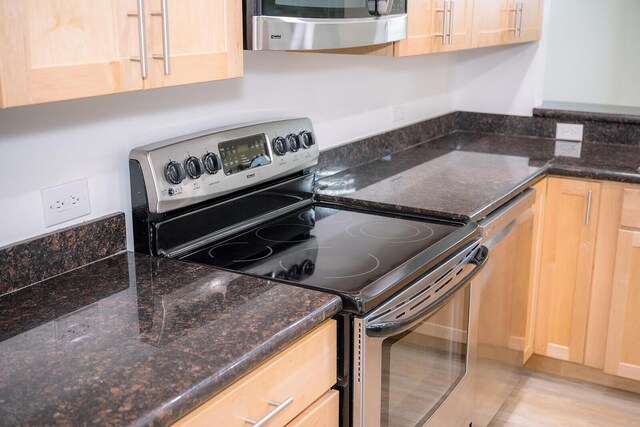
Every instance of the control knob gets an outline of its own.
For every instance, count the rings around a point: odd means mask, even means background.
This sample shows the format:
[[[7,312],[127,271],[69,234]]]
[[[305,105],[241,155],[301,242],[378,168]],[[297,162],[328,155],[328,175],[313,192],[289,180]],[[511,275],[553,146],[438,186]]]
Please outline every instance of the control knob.
[[[276,155],[281,156],[283,156],[288,151],[287,146],[288,145],[285,140],[284,138],[279,136],[273,139],[272,144],[273,149]]]
[[[176,185],[180,184],[186,177],[184,168],[182,164],[176,161],[170,161],[165,168],[165,177],[167,180],[169,182]]]
[[[287,145],[290,151],[293,152],[297,152],[300,148],[300,141],[297,134],[289,134],[286,138]]]
[[[202,162],[203,161],[206,172],[210,174],[215,174],[221,169],[221,165],[220,158],[214,153],[208,153],[203,156]]]
[[[190,156],[185,162],[184,166],[187,174],[193,179],[199,178],[204,172],[204,167],[202,163],[198,157]]]
[[[312,133],[308,131],[301,131],[298,136],[301,144],[304,149],[307,149],[316,143],[315,142]]]

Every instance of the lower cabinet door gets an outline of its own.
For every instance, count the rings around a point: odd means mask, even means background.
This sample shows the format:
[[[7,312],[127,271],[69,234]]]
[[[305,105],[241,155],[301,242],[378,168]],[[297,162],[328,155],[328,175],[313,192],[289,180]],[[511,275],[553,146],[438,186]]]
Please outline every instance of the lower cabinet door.
[[[339,427],[339,392],[335,390],[330,390],[321,397],[297,417],[286,426],[288,427]]]
[[[607,345],[605,360],[605,372],[615,375],[635,380],[640,381],[640,230],[619,230],[618,243],[616,254],[615,268]]]
[[[592,181],[558,178],[548,178],[547,194],[539,278],[538,298],[534,345],[534,353],[545,356],[581,364],[584,363],[584,358],[594,255],[598,216],[599,197],[601,184]]]

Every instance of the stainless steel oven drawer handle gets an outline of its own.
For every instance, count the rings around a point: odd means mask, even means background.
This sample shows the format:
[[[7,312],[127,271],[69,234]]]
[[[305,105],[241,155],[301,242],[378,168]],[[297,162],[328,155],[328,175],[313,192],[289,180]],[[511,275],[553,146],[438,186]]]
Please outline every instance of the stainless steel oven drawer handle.
[[[369,325],[366,326],[366,335],[372,337],[379,337],[383,338],[399,334],[409,329],[424,318],[425,314],[436,310],[448,302],[451,296],[455,294],[477,274],[484,266],[488,258],[489,252],[488,247],[480,246],[470,263],[476,266],[461,279],[447,292],[435,302],[409,317],[399,320],[391,322],[382,322]]]
[[[264,426],[264,425],[278,414],[294,401],[293,397],[290,397],[281,403],[270,401],[268,403],[273,406],[277,406],[275,408],[261,419],[257,421],[246,419],[248,420],[244,420],[249,424],[253,425],[253,427],[260,427]]]

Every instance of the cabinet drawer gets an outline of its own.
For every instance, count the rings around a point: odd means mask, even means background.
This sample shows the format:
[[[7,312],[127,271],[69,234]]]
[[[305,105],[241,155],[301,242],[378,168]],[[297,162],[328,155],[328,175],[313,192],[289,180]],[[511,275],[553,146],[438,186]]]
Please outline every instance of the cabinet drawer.
[[[336,323],[333,319],[324,323],[280,353],[175,423],[174,426],[231,426],[248,427],[247,420],[259,421],[276,409],[277,405],[291,401],[269,421],[269,426],[283,426],[292,420],[327,391],[336,381],[337,348]]]
[[[331,390],[327,392],[302,413],[287,425],[287,427],[338,427],[339,423],[339,392],[335,390]]]
[[[640,188],[628,188],[624,190],[624,194],[622,214],[621,225],[624,227],[640,228]]]

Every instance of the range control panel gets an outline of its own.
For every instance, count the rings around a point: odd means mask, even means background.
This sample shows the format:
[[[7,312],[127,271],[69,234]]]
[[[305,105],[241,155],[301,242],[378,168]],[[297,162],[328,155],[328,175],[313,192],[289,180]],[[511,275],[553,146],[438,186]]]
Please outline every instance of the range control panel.
[[[138,162],[144,178],[150,212],[162,213],[217,197],[313,166],[317,163],[319,153],[310,119],[297,118],[202,132],[140,147],[131,151],[130,159]]]

